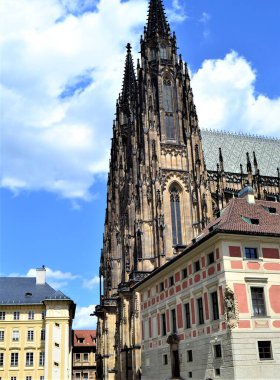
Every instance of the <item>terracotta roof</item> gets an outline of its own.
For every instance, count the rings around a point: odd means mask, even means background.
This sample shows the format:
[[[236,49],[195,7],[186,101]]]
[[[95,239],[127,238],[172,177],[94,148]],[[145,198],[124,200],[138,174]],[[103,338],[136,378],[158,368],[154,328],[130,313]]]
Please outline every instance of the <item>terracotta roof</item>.
[[[257,200],[253,203],[248,203],[247,198],[234,198],[229,203],[225,209],[221,211],[220,217],[214,220],[209,224],[207,226],[197,240],[205,236],[213,230],[222,231],[258,234],[280,235],[280,203],[271,201]]]
[[[275,236],[280,237],[280,203],[278,202],[259,200],[255,200],[255,203],[248,203],[247,198],[233,198],[228,204],[226,208],[221,211],[221,215],[208,224],[206,228],[202,232],[184,251],[167,262],[162,266],[156,269],[149,275],[139,282],[134,285],[135,289],[140,287],[151,278],[162,271],[167,267],[171,265],[182,257],[190,253],[193,249],[201,244],[206,240],[219,233],[246,234],[258,236],[258,235]]]
[[[73,346],[76,347],[92,346],[96,346],[96,330],[73,330],[72,335],[73,333]],[[81,343],[80,344],[79,339],[83,339],[83,342]]]

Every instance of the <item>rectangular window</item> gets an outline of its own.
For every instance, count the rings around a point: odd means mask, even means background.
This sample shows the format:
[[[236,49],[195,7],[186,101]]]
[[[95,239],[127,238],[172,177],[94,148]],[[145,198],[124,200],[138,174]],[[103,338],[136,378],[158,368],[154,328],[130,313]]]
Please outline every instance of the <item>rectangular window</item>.
[[[34,311],[29,311],[28,314],[28,320],[34,320]]]
[[[76,353],[76,361],[80,361],[81,357],[80,359],[80,353]]]
[[[188,278],[187,277],[188,275],[187,268],[184,268],[182,271],[182,279]]]
[[[32,380],[32,376],[26,376],[26,380]]]
[[[44,380],[44,376],[40,376],[40,380]]]
[[[0,367],[3,367],[4,363],[4,353],[0,353]]]
[[[33,362],[34,356],[33,352],[27,352],[26,355],[26,366],[33,366]]]
[[[258,259],[258,255],[257,248],[251,247],[245,247],[245,258],[248,259]]]
[[[168,356],[169,355],[165,354],[163,356],[163,365],[168,365]]]
[[[187,350],[187,360],[188,362],[192,362],[193,360],[193,355],[192,350]]]
[[[39,357],[39,366],[44,366],[45,362],[45,352],[40,352]]]
[[[214,252],[212,252],[207,255],[207,259],[208,265],[212,265],[210,264],[214,263]]]
[[[265,302],[264,297],[264,288],[260,287],[251,287],[251,294],[253,310],[253,315],[256,316],[265,316],[266,314]]]
[[[41,314],[42,320],[46,319],[45,318],[45,314],[44,310]]]
[[[89,360],[89,354],[88,353],[84,353],[83,358],[84,361],[88,362]]]
[[[17,377],[15,376],[11,376],[11,378],[9,379],[13,380],[17,380]]]
[[[18,311],[14,311],[14,320],[19,320],[20,318],[20,312]]]
[[[272,353],[271,342],[272,341],[258,341],[258,346],[259,356],[260,360],[269,360],[273,359]]]
[[[161,322],[162,332],[162,336],[166,336],[166,316],[164,312],[162,315],[161,313]]]
[[[174,285],[174,276],[170,276],[172,277],[169,277],[169,285],[170,287]]]
[[[211,292],[212,309],[213,316],[213,320],[218,320],[219,318],[219,314],[218,299],[217,292],[213,292],[212,294]]]
[[[188,303],[184,305],[185,311],[185,328],[187,329],[191,328],[191,320],[190,311],[190,307],[189,303]]]
[[[75,377],[76,379],[80,379],[81,378],[81,374],[80,373],[76,373]]]
[[[214,352],[215,358],[220,358],[222,357],[222,353],[221,346],[220,344],[216,344],[215,346],[214,344]]]
[[[13,330],[12,333],[12,341],[19,341],[19,330]]]
[[[200,270],[200,261],[199,260],[195,262],[194,263],[194,272],[196,272]]]
[[[198,298],[200,299],[197,299],[198,312],[199,320],[199,324],[204,324],[204,319],[203,304],[202,298]]]
[[[172,309],[171,312],[172,329],[172,332],[175,333],[176,333],[177,329],[176,316],[176,310],[174,309]]]
[[[160,291],[164,291],[164,282],[161,282],[160,285]]]
[[[0,330],[0,341],[4,341],[4,330]]]
[[[215,371],[215,376],[218,377],[220,376],[220,368],[216,368]]]
[[[11,353],[11,366],[13,367],[18,366],[18,358],[19,354],[17,353]]]
[[[45,329],[42,329],[41,332],[41,340],[44,341],[45,341]]]
[[[83,380],[88,380],[88,373],[84,373],[83,376]]]
[[[29,341],[33,341],[34,339],[34,331],[32,330],[28,330],[27,335],[27,340]]]
[[[188,372],[188,377],[191,378],[192,378],[192,372]]]
[[[0,320],[5,320],[5,311],[0,311]]]

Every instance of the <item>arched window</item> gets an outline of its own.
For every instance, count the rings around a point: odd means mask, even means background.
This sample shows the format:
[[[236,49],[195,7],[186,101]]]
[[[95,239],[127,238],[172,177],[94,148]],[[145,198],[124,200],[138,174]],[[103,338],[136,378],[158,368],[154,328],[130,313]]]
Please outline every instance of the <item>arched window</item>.
[[[175,185],[175,184],[171,186],[170,191],[170,205],[171,211],[172,233],[172,237],[173,245],[181,245],[182,243],[181,219],[180,204],[180,191],[177,185]]]

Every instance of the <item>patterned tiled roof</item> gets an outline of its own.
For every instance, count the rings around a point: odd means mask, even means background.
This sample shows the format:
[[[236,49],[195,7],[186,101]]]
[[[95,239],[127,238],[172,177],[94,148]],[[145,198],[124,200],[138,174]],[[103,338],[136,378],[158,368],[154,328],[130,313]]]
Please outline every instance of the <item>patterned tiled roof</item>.
[[[37,285],[36,282],[36,278],[30,277],[0,277],[0,305],[3,304],[7,305],[14,304],[41,304],[45,300],[70,300],[70,298],[64,295],[61,291],[53,289],[48,283]]]
[[[219,148],[221,148],[224,162],[224,170],[227,172],[240,173],[240,164],[244,165],[243,166],[244,173],[246,173],[246,154],[248,151],[253,168],[253,150],[255,153],[261,175],[277,177],[277,167],[280,167],[280,140],[261,136],[254,136],[242,134],[209,130],[201,130],[203,148],[207,170],[213,171],[217,171],[217,163],[219,163]]]
[[[75,347],[94,346],[96,345],[96,330],[73,330],[73,346]],[[83,342],[81,343],[80,344],[79,339],[83,339]]]

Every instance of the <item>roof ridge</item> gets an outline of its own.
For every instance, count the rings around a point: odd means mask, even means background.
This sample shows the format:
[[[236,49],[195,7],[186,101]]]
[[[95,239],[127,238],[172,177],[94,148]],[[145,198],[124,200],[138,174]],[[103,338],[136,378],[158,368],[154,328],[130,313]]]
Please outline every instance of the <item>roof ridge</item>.
[[[262,139],[274,141],[280,141],[280,138],[274,136],[270,136],[254,134],[246,133],[242,132],[230,131],[222,130],[207,128],[201,128],[202,133],[204,131],[216,134],[219,134],[237,136],[253,138],[262,140]]]

